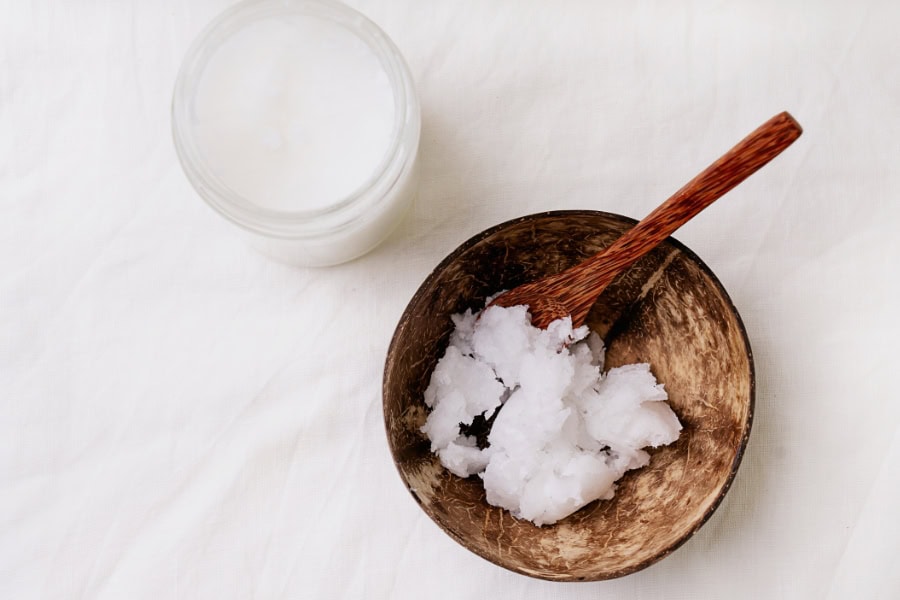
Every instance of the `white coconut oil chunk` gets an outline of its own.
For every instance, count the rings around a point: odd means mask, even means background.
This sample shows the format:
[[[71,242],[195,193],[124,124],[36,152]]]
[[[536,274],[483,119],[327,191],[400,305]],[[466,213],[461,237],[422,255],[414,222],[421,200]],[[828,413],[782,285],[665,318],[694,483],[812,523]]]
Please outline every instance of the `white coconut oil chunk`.
[[[263,209],[287,212],[326,209],[351,195],[375,174],[389,150],[395,119],[395,101],[390,81],[382,63],[367,44],[338,23],[319,18],[298,14],[257,18],[232,35],[210,55],[198,82],[192,112],[198,145],[210,170],[234,193]]]
[[[455,328],[445,355],[437,364],[424,398],[431,410],[423,428],[443,466],[461,478],[477,474],[483,479],[487,501],[537,525],[552,524],[595,500],[613,498],[617,481],[626,471],[647,465],[651,457],[643,448],[665,445],[676,441],[683,426],[666,402],[668,395],[652,374],[649,364],[632,364],[602,372],[605,352],[602,340],[585,326],[573,329],[570,317],[555,321],[545,331],[532,326],[526,306],[495,307],[453,316]],[[464,433],[478,415],[490,419],[496,413],[485,448],[479,448],[474,437]]]

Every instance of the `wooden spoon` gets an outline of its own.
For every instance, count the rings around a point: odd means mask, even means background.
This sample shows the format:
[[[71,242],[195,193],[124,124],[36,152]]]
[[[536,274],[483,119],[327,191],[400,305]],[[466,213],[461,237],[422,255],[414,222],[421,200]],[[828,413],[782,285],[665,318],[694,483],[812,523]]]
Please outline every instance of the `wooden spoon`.
[[[564,271],[517,287],[498,296],[490,305],[505,306],[528,305],[534,326],[545,328],[556,319],[571,315],[574,327],[582,325],[595,301],[616,276],[645,254],[654,248],[685,223],[781,153],[801,135],[803,129],[789,113],[783,111],[759,127],[689,182],[605,250]]]

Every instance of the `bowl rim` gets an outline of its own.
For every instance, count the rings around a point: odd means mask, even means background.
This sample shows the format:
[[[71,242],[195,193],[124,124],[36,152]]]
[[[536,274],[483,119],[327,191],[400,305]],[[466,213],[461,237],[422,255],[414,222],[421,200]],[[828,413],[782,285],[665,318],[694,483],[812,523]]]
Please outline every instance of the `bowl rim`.
[[[622,221],[633,226],[639,220],[617,213],[585,209],[566,209],[534,213],[511,219],[490,227],[470,237],[459,245],[439,262],[422,282],[408,302],[398,321],[387,350],[382,377],[382,405],[384,430],[394,466],[408,492],[419,507],[439,528],[467,550],[496,565],[513,572],[542,580],[560,582],[584,582],[608,580],[625,576],[644,569],[668,556],[694,536],[719,507],[734,481],[748,444],[754,418],[756,391],[756,372],[754,359],[747,331],[742,318],[730,295],[710,267],[694,252],[684,244],[671,236],[665,240],[694,261],[720,292],[735,319],[748,361],[749,380],[748,409],[743,432],[730,467],[728,476],[712,502],[697,523],[671,544],[658,553],[639,562],[622,569],[595,577],[571,577],[563,573],[558,576],[549,576],[520,569],[502,562],[466,544],[464,540],[435,517],[414,493],[397,460],[394,442],[390,434],[386,406],[386,389],[389,359],[394,353],[400,334],[410,321],[411,309],[427,287],[456,258],[484,239],[501,230],[523,222],[550,217],[600,216]]]

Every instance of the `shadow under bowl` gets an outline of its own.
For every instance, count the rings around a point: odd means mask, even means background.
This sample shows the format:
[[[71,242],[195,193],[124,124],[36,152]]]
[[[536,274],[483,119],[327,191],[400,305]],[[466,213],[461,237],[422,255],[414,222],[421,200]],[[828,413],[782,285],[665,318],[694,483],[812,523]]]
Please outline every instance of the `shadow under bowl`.
[[[588,315],[588,326],[606,340],[606,368],[647,361],[658,381],[665,385],[671,406],[685,427],[676,443],[652,451],[649,466],[624,474],[613,500],[595,501],[554,525],[541,527],[515,518],[507,511],[487,504],[480,479],[456,477],[441,466],[420,429],[428,415],[423,396],[435,364],[446,348],[453,325],[449,315],[483,307],[486,296],[570,267],[609,245],[636,222],[632,218],[596,211],[556,211],[523,217],[493,227],[464,242],[434,269],[411,299],[397,326],[387,354],[383,384],[383,407],[388,442],[400,476],[421,508],[453,539],[487,560],[518,573],[555,581],[592,581],[619,577],[646,567],[670,554],[702,526],[720,503],[734,478],[750,433],[754,401],[754,370],[750,346],[741,319],[727,294],[710,269],[686,247],[670,238],[639,261],[609,286]]]

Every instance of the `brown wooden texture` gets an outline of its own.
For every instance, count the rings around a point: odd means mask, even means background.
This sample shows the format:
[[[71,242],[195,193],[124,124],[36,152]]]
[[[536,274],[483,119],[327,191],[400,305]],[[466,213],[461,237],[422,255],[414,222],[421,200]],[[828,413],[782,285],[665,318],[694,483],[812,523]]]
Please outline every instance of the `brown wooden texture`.
[[[581,325],[599,296],[617,275],[664,240],[685,223],[781,153],[801,135],[802,127],[786,112],[782,112],[759,127],[689,182],[604,251],[563,272],[515,288],[495,299],[493,303],[502,306],[529,305],[533,324],[545,328],[554,320],[571,314],[575,325]]]
[[[482,308],[488,295],[564,270],[607,248],[636,223],[630,218],[593,211],[559,211],[520,218],[489,229],[461,245],[430,274],[412,298],[399,321],[386,357],[383,385],[383,411],[390,450],[402,480],[421,509],[453,539],[480,556],[505,568],[534,577],[560,581],[584,581],[614,578],[639,570],[670,554],[707,520],[724,496],[737,469],[750,432],[753,411],[754,383],[752,354],[740,317],[713,273],[687,248],[670,238],[645,255],[608,287],[588,315],[587,324],[607,342],[607,367],[646,361],[669,394],[669,402],[684,426],[677,443],[653,450],[649,466],[625,475],[613,500],[594,502],[552,526],[538,527],[488,503],[478,477],[460,478],[443,469],[420,429],[428,415],[423,395],[436,362],[446,349],[453,326],[451,314]]]

